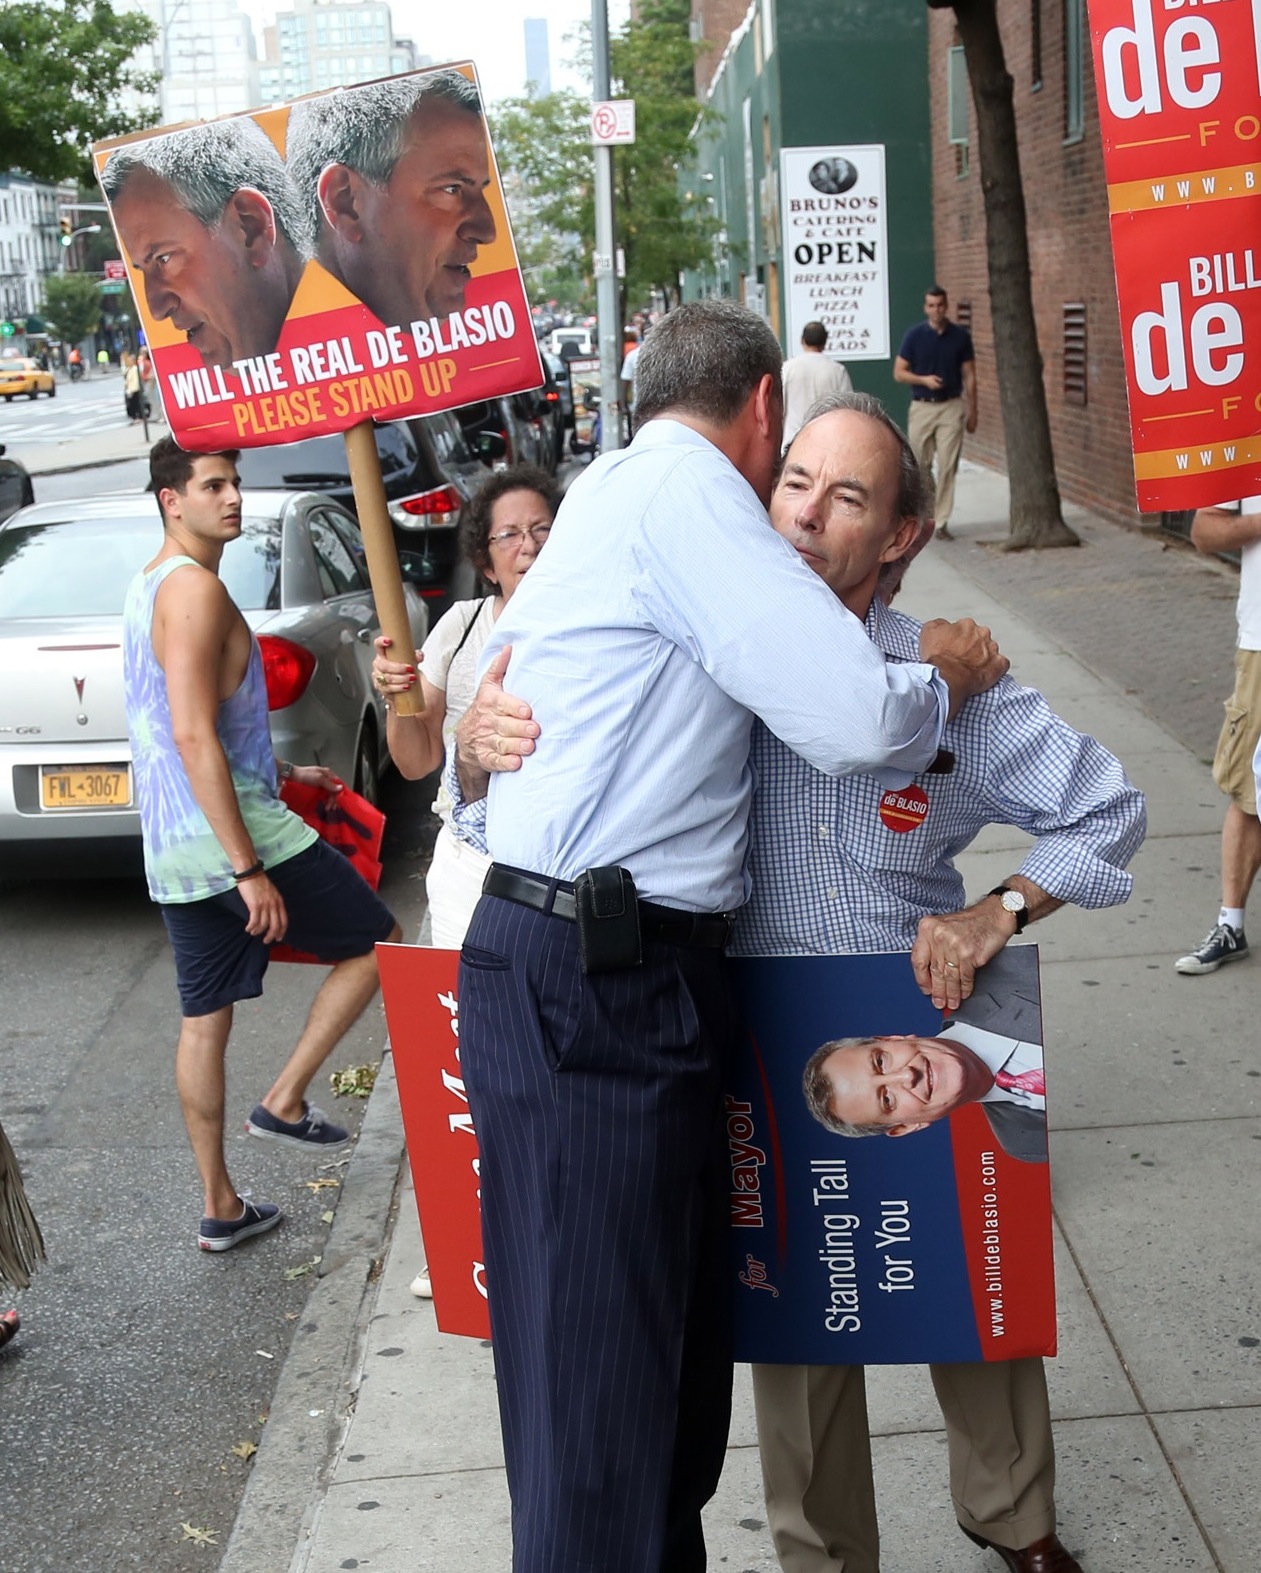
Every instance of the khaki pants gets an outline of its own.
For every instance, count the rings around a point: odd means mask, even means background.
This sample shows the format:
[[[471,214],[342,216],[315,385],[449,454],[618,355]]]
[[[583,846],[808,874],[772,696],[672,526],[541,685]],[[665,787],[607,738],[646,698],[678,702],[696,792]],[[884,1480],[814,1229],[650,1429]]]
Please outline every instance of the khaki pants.
[[[753,1365],[752,1371],[765,1495],[775,1549],[784,1573],[879,1573],[879,1545],[863,1367],[848,1366]],[[1043,1361],[1031,1358],[1005,1362],[933,1365],[929,1368],[947,1427],[951,1494],[958,1523],[996,1544],[1018,1550],[1055,1531],[1054,1456]]]
[[[925,475],[932,482],[933,463],[936,458],[935,505],[934,516],[939,527],[952,517],[955,478],[964,435],[966,413],[964,398],[959,397],[936,403],[912,399],[908,424],[908,438]]]

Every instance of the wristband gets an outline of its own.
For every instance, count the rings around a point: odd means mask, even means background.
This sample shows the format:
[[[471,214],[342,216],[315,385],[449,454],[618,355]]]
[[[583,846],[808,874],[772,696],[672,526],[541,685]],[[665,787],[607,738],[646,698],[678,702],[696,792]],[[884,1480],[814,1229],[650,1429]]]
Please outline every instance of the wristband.
[[[265,863],[260,859],[248,868],[239,872],[233,871],[234,882],[238,885],[242,882],[257,876],[265,872]]]
[[[277,771],[278,781],[281,783],[287,782],[292,776],[295,768],[291,761],[282,760],[277,762]]]

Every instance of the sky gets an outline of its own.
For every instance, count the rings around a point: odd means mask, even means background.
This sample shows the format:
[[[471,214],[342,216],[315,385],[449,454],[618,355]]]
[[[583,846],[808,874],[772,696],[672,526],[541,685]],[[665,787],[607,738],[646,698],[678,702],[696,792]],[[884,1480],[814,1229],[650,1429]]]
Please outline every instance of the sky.
[[[553,88],[568,87],[587,96],[591,86],[563,66],[575,51],[564,35],[591,17],[591,0],[390,0],[395,34],[413,39],[420,53],[431,56],[436,63],[471,58],[477,66],[484,93],[489,101],[522,94],[525,88],[525,55],[523,22],[526,17],[542,17],[548,21]],[[262,25],[272,21],[277,10],[289,9],[284,0],[239,0],[254,21],[258,46],[262,50]],[[608,0],[610,28],[615,29],[627,14],[626,0]]]

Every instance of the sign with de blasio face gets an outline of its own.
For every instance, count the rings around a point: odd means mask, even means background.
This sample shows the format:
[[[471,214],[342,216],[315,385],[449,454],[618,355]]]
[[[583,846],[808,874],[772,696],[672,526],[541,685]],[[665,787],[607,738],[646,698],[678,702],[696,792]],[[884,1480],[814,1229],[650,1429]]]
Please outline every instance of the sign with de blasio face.
[[[348,429],[363,422],[416,415],[540,385],[542,372],[474,67],[466,62],[321,93],[277,108],[97,144],[92,153],[126,265],[172,434],[185,449],[204,451],[279,443]]]
[[[1036,947],[1010,947],[978,974],[974,996],[946,1024],[916,985],[907,955],[742,958],[734,964],[744,1028],[725,1103],[731,1172],[731,1283],[736,1296],[736,1358],[771,1363],[835,1364],[997,1361],[1055,1352],[1056,1336],[1041,1022]],[[822,1108],[852,1124],[892,1119],[895,1134],[839,1135],[817,1117]],[[1026,1066],[1004,1089],[989,1075],[960,1070],[978,1057]]]
[[[1261,6],[1238,3],[1193,4],[1190,0],[1090,0],[1090,17],[1129,399],[1138,504],[1143,511],[1188,509],[1235,499],[1261,490]]]

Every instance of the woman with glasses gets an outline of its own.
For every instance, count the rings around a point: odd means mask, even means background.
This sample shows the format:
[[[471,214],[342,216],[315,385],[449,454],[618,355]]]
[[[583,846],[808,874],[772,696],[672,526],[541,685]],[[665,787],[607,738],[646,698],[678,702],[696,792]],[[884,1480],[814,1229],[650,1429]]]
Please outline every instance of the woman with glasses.
[[[460,520],[461,550],[490,586],[490,594],[454,604],[432,629],[417,657],[418,669],[386,658],[390,642],[385,635],[377,639],[373,679],[388,703],[387,742],[394,763],[404,777],[417,780],[443,765],[454,745],[455,730],[476,689],[476,672],[480,656],[492,627],[547,540],[561,497],[553,479],[537,466],[519,465],[495,472],[466,507]],[[442,821],[426,883],[433,946],[458,950],[479,897],[489,858],[455,836],[451,826],[451,803],[445,787],[440,787],[433,809]],[[418,716],[397,715],[392,699],[419,681],[425,708]]]
[[[553,478],[536,466],[516,465],[494,473],[465,508],[460,523],[462,551],[488,584],[490,593],[453,605],[431,630],[414,667],[387,659],[390,640],[384,634],[375,641],[374,681],[387,702],[387,744],[394,763],[404,777],[417,780],[444,765],[455,745],[455,729],[475,693],[478,661],[493,625],[546,542],[561,498]],[[431,943],[436,948],[460,949],[491,859],[456,836],[451,827],[451,800],[444,784],[440,786],[433,809],[442,821],[426,880]],[[426,708],[417,716],[397,715],[392,699],[419,681]],[[427,1299],[431,1292],[427,1268],[412,1281],[412,1292]]]

